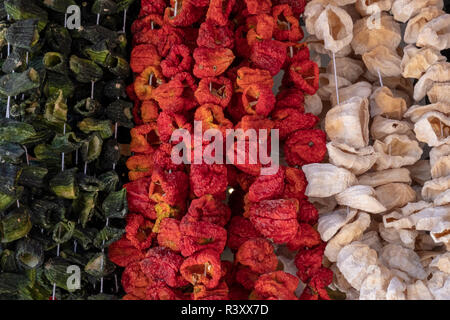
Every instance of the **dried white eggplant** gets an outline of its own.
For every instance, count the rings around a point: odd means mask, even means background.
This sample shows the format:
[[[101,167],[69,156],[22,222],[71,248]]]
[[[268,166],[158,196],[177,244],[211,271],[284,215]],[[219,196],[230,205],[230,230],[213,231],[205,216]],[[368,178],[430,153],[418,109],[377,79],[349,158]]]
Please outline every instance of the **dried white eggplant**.
[[[376,196],[380,203],[388,210],[396,208],[402,207],[410,202],[415,201],[416,197],[416,193],[408,184],[400,183],[389,183],[375,188]]]
[[[403,50],[404,54],[401,63],[402,76],[405,78],[412,78],[419,79],[428,69],[432,65],[437,62],[445,60],[445,57],[441,54],[439,50],[430,47],[418,48],[413,45],[407,45]]]
[[[414,131],[418,140],[426,143],[430,146],[434,147],[450,143],[450,117],[446,116],[440,112],[432,111],[425,114],[416,122],[414,127]]]
[[[340,208],[340,209],[327,213],[323,214],[319,216],[318,228],[317,229],[323,241],[327,241],[331,239],[339,230],[339,229],[345,225],[356,216],[358,210],[347,208]]]
[[[339,57],[335,59],[336,61],[336,73],[338,76],[346,79],[352,83],[356,82],[363,73],[365,69],[364,64],[362,61],[354,59],[347,57]],[[329,64],[327,65],[326,72],[330,74],[334,74],[334,65],[333,60],[330,60]]]
[[[450,189],[447,190],[441,193],[435,198],[433,202],[435,206],[442,206],[450,204]]]
[[[446,252],[437,256],[431,261],[430,266],[438,269],[442,272],[444,272],[448,274],[450,274],[450,252]]]
[[[374,143],[374,148],[379,154],[375,167],[377,171],[393,168],[398,168],[416,163],[420,159],[423,152],[417,141],[413,140],[405,135],[400,135],[394,134],[388,136],[382,140],[376,140]]]
[[[359,300],[385,300],[386,298],[388,285],[391,278],[391,272],[385,266],[381,265],[374,265],[369,267],[368,271],[369,273],[368,275],[361,285]]]
[[[311,35],[305,38],[305,42],[307,43],[309,50],[320,54],[327,55],[331,58],[333,56],[333,52],[329,50],[325,49],[324,41],[320,39],[313,35]],[[341,57],[345,57],[352,53],[352,49],[349,43],[348,45],[344,46],[341,50],[335,53],[335,58]]]
[[[377,159],[378,155],[374,150],[372,146],[365,147],[357,150],[344,144],[340,144],[335,142],[331,142],[327,144],[327,148],[329,157],[329,162],[337,166],[342,167],[347,169],[356,175],[360,175],[364,173],[370,169],[375,163]]]
[[[436,300],[450,300],[450,275],[446,273],[438,271],[434,271],[436,272],[431,273],[430,277],[427,282],[427,286],[429,290]]]
[[[342,192],[336,195],[336,200],[339,205],[346,206],[356,209],[371,213],[380,213],[386,211],[386,207],[377,199],[377,195],[375,189],[371,187],[362,185],[356,185],[350,187]]]
[[[443,0],[394,0],[391,10],[395,20],[399,21],[404,23],[427,7],[435,6],[442,10],[443,6]]]
[[[450,82],[447,82],[443,83],[434,83],[430,90],[426,93],[428,98],[431,103],[436,103],[441,102],[446,104],[450,104]]]
[[[414,138],[413,128],[415,127],[412,124],[406,121],[402,121],[389,119],[381,116],[375,116],[372,123],[370,130],[371,136],[374,140],[382,140],[387,136],[393,134],[403,135],[407,135]]]
[[[448,220],[450,216],[450,206],[441,206],[439,207],[434,207],[426,208],[420,211],[409,216],[409,217],[414,224],[416,230],[429,231],[433,230],[436,225],[442,221]]]
[[[319,197],[323,198],[332,196],[340,192],[357,183],[357,180],[354,174],[347,170],[342,168],[339,168],[331,164],[322,164],[316,163],[303,166],[302,169],[304,172],[307,179],[308,183],[305,193],[308,197]]]
[[[450,81],[450,63],[445,61],[441,62],[438,62],[432,65],[418,81],[415,85],[414,90],[414,97],[413,95],[415,101],[419,101],[425,97],[427,93],[432,87],[434,83],[439,82],[446,82]]]
[[[395,77],[400,76],[402,72],[401,67],[401,57],[397,53],[397,52],[383,45],[380,45],[362,54],[362,59],[366,66],[369,72],[374,75],[378,75],[378,71],[382,77]]]
[[[437,17],[441,15],[445,14],[445,12],[439,8],[434,6],[424,8],[416,15],[408,21],[404,34],[404,39],[405,43],[412,44],[416,44],[418,36],[420,32],[427,23]]]
[[[369,1],[365,0],[357,0],[355,4],[355,7],[361,16],[365,16],[375,14],[378,12],[385,11],[389,11],[391,8],[393,0],[373,0]]]
[[[362,148],[367,146],[369,141],[369,130],[368,126],[369,120],[368,100],[358,97],[354,97],[332,108],[327,114],[325,120],[325,129],[330,139],[334,142],[342,143],[357,149]]]
[[[431,231],[430,234],[433,239],[436,243],[443,243],[448,244],[450,241],[450,218],[449,216],[447,220],[443,220],[436,224]]]
[[[422,116],[429,112],[436,111],[441,113],[447,116],[450,116],[450,104],[442,103],[440,102],[436,102],[438,103],[434,103],[426,105],[415,105],[410,107],[404,115],[404,117],[408,118],[414,123],[420,120]]]
[[[430,201],[434,201],[435,198],[442,192],[450,188],[450,175],[448,176],[442,177],[428,181],[424,184],[424,186],[422,190],[422,195],[425,200]]]
[[[413,165],[405,167],[410,171],[410,172],[412,180],[418,184],[422,186],[427,181],[432,179],[430,169],[431,171],[431,168],[429,160],[419,160]]]
[[[405,183],[409,184],[412,182],[409,170],[402,168],[397,168],[393,169],[389,169],[381,171],[370,172],[365,174],[358,177],[358,184],[370,186],[375,188],[379,186],[391,183]]]
[[[359,20],[354,24],[353,31],[354,36],[351,45],[356,55],[362,55],[372,50],[381,45],[393,51],[398,47],[401,41],[401,34],[400,25],[396,22],[394,20],[390,14],[382,13],[375,23],[373,18],[369,16]]]
[[[441,177],[450,175],[450,144],[445,144],[440,146],[432,148],[429,154],[430,155],[430,159],[431,175],[433,179],[439,178]]]
[[[388,287],[386,291],[386,299],[389,300],[406,300],[406,285],[404,281],[399,278],[395,276],[389,281]]]
[[[406,273],[410,276],[415,279],[424,280],[427,275],[421,263],[418,255],[412,249],[405,248],[400,245],[394,244],[387,244],[383,249],[380,259],[384,265],[390,268],[394,268],[402,271]]]
[[[426,24],[421,30],[418,36],[416,45],[420,47],[430,46],[439,50],[450,48],[450,14],[445,14],[435,18]]]
[[[432,294],[431,293],[428,288],[422,280],[417,280],[415,283],[407,285],[407,291],[406,289],[407,295],[407,300],[432,300],[433,298]]]
[[[403,116],[407,109],[406,102],[403,98],[399,97],[395,97],[392,92],[388,87],[383,86],[375,90],[370,97],[370,113],[372,118],[378,115],[382,115],[387,117],[391,119],[402,120]]]
[[[308,199],[315,207],[318,211],[319,215],[333,211],[337,206],[337,203],[333,195],[330,197],[325,198],[321,198],[309,197]]]

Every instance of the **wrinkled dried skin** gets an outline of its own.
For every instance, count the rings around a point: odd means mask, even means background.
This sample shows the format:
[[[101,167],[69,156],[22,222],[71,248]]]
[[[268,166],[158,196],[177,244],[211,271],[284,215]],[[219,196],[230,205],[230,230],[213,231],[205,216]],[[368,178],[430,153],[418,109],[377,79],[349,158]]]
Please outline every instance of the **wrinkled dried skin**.
[[[443,6],[443,0],[394,0],[391,10],[395,20],[399,21],[404,23],[421,11],[423,9],[427,7],[435,6],[442,10]]]
[[[383,248],[382,255],[381,253],[380,259],[385,265],[391,268],[395,268],[400,270],[406,273],[415,279],[421,280],[425,279],[427,275],[420,261],[419,257],[413,250],[405,248],[399,245],[393,244],[389,244]]]
[[[324,9],[325,8],[324,4],[323,4],[318,1],[309,1],[305,7],[304,14],[303,13],[306,29],[309,34],[314,34],[316,33],[314,27],[317,19]]]
[[[399,183],[405,183],[410,184],[412,181],[409,170],[402,168],[397,168],[393,169],[389,169],[380,171],[370,172],[358,177],[358,184],[370,186],[375,188],[376,187],[387,184],[396,182]]]
[[[375,140],[382,140],[387,136],[393,134],[403,135],[407,135],[412,138],[416,138],[413,132],[413,125],[406,121],[402,121],[390,119],[380,116],[376,116],[373,120],[370,130],[371,137]]]
[[[325,249],[325,255],[329,261],[333,262],[337,262],[338,255],[342,248],[354,241],[359,239],[370,224],[370,215],[364,212],[360,212],[357,217],[355,221],[344,226],[342,228],[331,240],[329,240]]]
[[[418,121],[422,118],[422,116],[429,112],[436,111],[441,113],[447,116],[450,116],[450,104],[443,103],[437,102],[439,103],[434,103],[426,105],[417,105],[411,106],[408,110],[404,115],[405,117],[410,119],[414,123]]]
[[[369,231],[367,229],[361,238],[358,242],[361,243],[368,245],[371,249],[375,250],[378,254],[380,253],[383,247],[383,244],[381,239],[377,231]],[[373,221],[372,219],[372,223],[373,225]]]
[[[434,83],[434,84],[431,89],[427,92],[427,96],[431,104],[432,103],[436,103],[441,102],[446,104],[450,104],[450,82],[446,82],[444,83]]]
[[[372,118],[378,115],[382,115],[387,117],[391,119],[401,120],[403,118],[403,114],[407,111],[406,101],[400,97],[395,97],[392,92],[389,88],[383,86],[375,90],[370,97],[370,113]]]
[[[430,156],[431,177],[434,179],[450,175],[450,144],[445,144],[438,147],[432,148],[429,154]]]
[[[388,48],[383,45],[380,45],[363,54],[362,58],[369,72],[374,75],[378,75],[378,71],[382,77],[397,77],[401,75],[401,58],[395,51]]]
[[[317,93],[313,95],[305,95],[305,101],[304,103],[305,113],[310,113],[315,115],[318,116],[322,113],[323,108],[322,101],[318,95],[317,96]]]
[[[418,143],[418,142],[411,139],[405,135],[400,135],[394,134],[388,136],[382,140],[376,140],[374,143],[374,150],[379,153],[379,157],[376,162],[375,167],[377,171],[393,168],[399,168],[408,165],[412,165],[420,159],[423,152]]]
[[[355,4],[355,7],[358,13],[362,16],[372,15],[373,14],[380,11],[389,11],[391,8],[393,0],[373,0],[369,1],[365,0],[357,0]]]
[[[340,102],[344,102],[355,96],[368,99],[372,93],[372,85],[365,81],[361,81],[349,86],[340,88],[338,93]],[[337,105],[337,99],[336,92],[335,90],[331,92],[330,100],[333,106]]]
[[[380,213],[386,211],[386,207],[377,199],[377,195],[375,191],[372,187],[361,185],[355,185],[336,195],[336,199],[339,205],[346,206],[371,213]]]
[[[430,47],[418,48],[413,45],[409,45],[404,48],[404,54],[401,63],[402,76],[405,78],[412,78],[419,79],[428,69],[432,65],[437,62],[445,60],[444,56],[440,54],[439,50]]]
[[[445,12],[437,7],[433,6],[429,7],[423,9],[415,16],[408,21],[405,31],[404,35],[404,39],[405,43],[412,44],[416,44],[418,36],[420,32],[427,23],[437,17],[441,15],[445,14]]]
[[[354,59],[347,57],[338,57],[334,60],[336,60],[336,72],[339,77],[344,78],[354,84],[365,71],[364,64],[359,60]],[[325,71],[330,74],[334,74],[334,65],[333,60],[330,60]]]
[[[392,183],[377,187],[375,190],[377,198],[386,209],[389,210],[396,208],[402,207],[410,202],[415,201],[416,197],[416,193],[409,185],[402,183]]]
[[[434,267],[439,269],[439,270],[448,274],[450,274],[450,252],[447,252],[437,256],[431,261],[430,266],[430,267]]]
[[[372,146],[365,147],[357,150],[344,144],[329,142],[327,146],[329,157],[329,162],[336,166],[346,168],[357,176],[362,174],[369,170],[375,163],[378,157],[374,150]]]
[[[386,300],[387,290],[391,276],[391,272],[385,266],[381,265],[373,265],[368,268],[369,274],[363,282],[361,286],[359,300]]]
[[[416,45],[420,47],[424,47],[429,46],[437,49],[442,50],[446,49],[450,47],[450,14],[446,14],[439,16],[429,22],[424,26],[420,32],[417,37],[417,41]]]
[[[347,170],[342,168],[339,168],[331,164],[320,164],[316,163],[303,166],[302,168],[308,181],[308,185],[305,192],[308,197],[316,197],[323,198],[332,196],[341,192],[358,182],[354,174]],[[329,182],[333,180],[333,184]]]
[[[419,101],[424,98],[427,93],[432,87],[435,82],[445,82],[450,81],[450,63],[446,62],[437,62],[431,66],[419,80],[416,84],[414,88],[414,100]]]
[[[424,142],[433,147],[442,145],[450,143],[450,117],[444,115],[439,112],[433,111],[427,113],[420,118],[415,124],[414,129],[416,136],[419,141]]]
[[[336,92],[335,78],[333,73],[320,73],[319,76],[319,88],[317,92],[317,93],[322,100],[326,100],[326,101],[330,100],[332,94]],[[344,78],[338,77],[337,82],[338,80],[338,89],[351,85],[351,82]],[[343,101],[345,100],[340,100]]]
[[[365,17],[357,21],[354,25],[353,32],[354,36],[351,45],[356,55],[362,55],[372,50],[381,45],[393,51],[398,47],[401,41],[401,34],[400,25],[388,14],[382,13],[378,24],[375,19],[369,17]]]
[[[424,186],[422,190],[422,196],[425,200],[432,201],[442,192],[450,188],[450,175],[448,176],[442,177],[428,181],[424,184]]]
[[[317,38],[324,41],[324,48],[335,53],[339,51],[352,42],[353,34],[352,32],[353,28],[353,22],[349,14],[344,10],[338,7],[330,5],[327,5],[317,18],[314,25],[314,31]]]
[[[335,211],[323,214],[319,216],[318,228],[317,229],[320,234],[323,241],[329,241],[339,230],[342,227],[355,217],[358,211],[354,209],[346,208],[342,208]]]
[[[430,279],[428,279],[427,285],[429,290],[436,300],[450,300],[450,275],[446,273],[438,271],[434,272],[430,275]]]
[[[342,143],[357,149],[362,148],[367,146],[369,141],[369,129],[368,127],[369,121],[368,100],[358,97],[354,97],[332,108],[327,114],[325,120],[325,130],[332,141]]]
[[[419,161],[414,164],[414,165],[405,167],[410,171],[410,173],[413,180],[413,181],[422,186],[427,181],[432,179],[430,171],[431,169],[429,160],[419,160]]]
[[[406,248],[414,249],[415,245],[415,240],[419,232],[414,230],[400,229],[400,230],[389,228],[385,228],[383,224],[379,224],[379,228],[378,232],[383,240],[391,244],[395,244],[400,245]]]
[[[368,273],[368,268],[372,265],[377,265],[377,254],[375,250],[371,249],[368,245],[356,242],[354,242],[342,248],[337,257],[337,266],[346,279],[356,290],[360,290],[362,284]]]
[[[433,230],[433,228],[441,222],[447,219],[450,213],[450,206],[443,206],[441,207],[431,207],[423,209],[416,213],[411,215],[408,217],[414,224],[416,230],[429,231]]]
[[[329,50],[325,49],[325,45],[323,40],[318,39],[316,36],[311,35],[305,38],[305,42],[306,42],[310,51],[324,55],[328,55],[331,59],[334,53]],[[335,53],[335,58],[348,56],[352,51],[350,44],[346,45],[342,49]]]

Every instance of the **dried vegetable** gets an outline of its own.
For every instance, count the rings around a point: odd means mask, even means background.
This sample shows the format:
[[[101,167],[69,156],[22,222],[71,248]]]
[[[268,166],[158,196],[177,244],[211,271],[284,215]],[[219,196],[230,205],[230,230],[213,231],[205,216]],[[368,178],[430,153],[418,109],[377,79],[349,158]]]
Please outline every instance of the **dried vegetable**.
[[[131,55],[131,64],[136,80],[127,90],[134,103],[133,115],[136,126],[131,130],[133,156],[127,161],[130,183],[125,185],[129,206],[126,234],[109,248],[109,259],[123,268],[122,284],[128,300],[199,299],[329,299],[327,288],[332,279],[332,270],[322,267],[324,245],[316,228],[318,213],[305,194],[307,183],[301,166],[322,161],[326,153],[326,134],[317,128],[320,119],[305,110],[306,99],[311,107],[317,105],[315,94],[319,86],[319,69],[316,63],[310,60],[307,45],[300,43],[304,33],[298,22],[305,5],[305,1],[245,1],[223,0],[199,1],[162,1],[142,0],[140,14],[132,27],[134,48]],[[171,141],[172,133],[179,128],[194,134],[194,121],[201,122],[203,134],[209,129],[215,129],[225,138],[228,129],[278,129],[288,163],[269,175],[261,174],[265,166],[261,162],[237,164],[174,164],[171,160],[172,147],[180,141]],[[250,153],[248,141],[244,141],[244,148],[235,147],[235,155]],[[274,89],[274,77],[282,74],[282,87]],[[203,141],[203,149],[208,151],[208,142]]]
[[[307,165],[303,167],[308,183],[305,193],[319,209],[318,230],[324,245],[324,265],[334,271],[331,288],[341,291],[349,300],[386,299],[391,300],[450,299],[450,270],[448,270],[450,218],[449,204],[448,131],[450,65],[441,51],[449,48],[447,27],[450,22],[450,15],[443,12],[443,1],[352,1],[342,6],[337,2],[326,3],[313,0],[305,7],[305,25],[310,34],[308,43],[314,57],[328,55],[330,63],[321,68],[318,94],[323,102],[322,123],[327,135],[327,163]]]
[[[1,118],[0,133],[1,182],[0,199],[0,299],[114,299],[119,289],[115,284],[116,268],[107,258],[105,248],[120,238],[124,232],[124,218],[128,211],[126,191],[122,189],[123,178],[113,169],[125,166],[117,139],[118,128],[130,128],[132,124],[132,104],[127,101],[125,81],[130,74],[127,55],[127,41],[124,33],[128,6],[134,1],[115,1],[97,0],[90,3],[70,0],[56,1],[6,0],[0,2],[2,72],[0,79]],[[71,4],[82,7],[81,28],[69,30],[66,10]],[[80,278],[68,281],[75,270],[79,270]]]

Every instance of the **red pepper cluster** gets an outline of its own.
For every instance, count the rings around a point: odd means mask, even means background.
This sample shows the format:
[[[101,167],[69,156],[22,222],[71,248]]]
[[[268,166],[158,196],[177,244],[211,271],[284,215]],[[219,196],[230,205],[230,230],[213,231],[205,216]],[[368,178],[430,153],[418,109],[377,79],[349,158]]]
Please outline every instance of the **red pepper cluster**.
[[[121,279],[126,294],[125,299],[298,299],[296,292],[300,279],[308,285],[299,299],[327,299],[326,287],[331,283],[332,272],[322,266],[324,246],[314,226],[318,218],[318,212],[304,194],[307,182],[300,165],[323,161],[326,150],[324,133],[316,128],[319,118],[304,112],[304,94],[314,94],[318,88],[319,67],[309,59],[308,47],[298,42],[304,37],[298,21],[305,5],[305,0],[176,0],[141,0],[141,13],[132,26],[134,47],[130,63],[136,81],[128,87],[128,94],[135,104],[133,112],[136,127],[131,131],[133,156],[127,162],[130,182],[126,186],[130,212],[124,237],[109,248],[109,259],[125,269]],[[171,141],[172,132],[181,128],[193,132],[193,121],[202,121],[202,130],[217,129],[225,135],[226,129],[278,129],[288,166],[283,166],[272,176],[261,175],[262,164],[174,164],[171,160],[172,147],[179,141]],[[291,250],[298,251],[295,261],[298,268],[298,277],[284,272],[275,252],[278,245],[285,245]],[[285,75],[278,95],[273,94],[273,77],[282,70]],[[221,260],[226,247],[230,248],[235,257],[233,262]],[[248,143],[244,152],[236,148],[236,152],[250,153]]]

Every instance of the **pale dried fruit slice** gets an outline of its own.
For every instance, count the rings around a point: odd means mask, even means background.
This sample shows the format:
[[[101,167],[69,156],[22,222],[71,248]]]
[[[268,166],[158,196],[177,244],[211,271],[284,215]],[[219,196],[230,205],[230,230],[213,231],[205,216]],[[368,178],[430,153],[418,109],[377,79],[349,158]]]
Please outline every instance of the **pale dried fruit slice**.
[[[414,90],[414,100],[419,101],[425,97],[427,93],[432,87],[435,82],[445,82],[450,81],[450,62],[437,62],[431,66],[419,80],[415,85]]]
[[[337,258],[337,267],[351,286],[359,291],[363,282],[369,274],[368,269],[371,265],[377,265],[377,253],[367,245],[362,243],[354,242],[341,249]]]
[[[427,283],[428,288],[436,300],[450,300],[450,275],[446,273],[437,271],[431,273]]]
[[[415,137],[413,131],[414,126],[410,123],[406,121],[402,121],[390,119],[380,116],[376,116],[373,120],[370,130],[371,136],[374,140],[382,140],[387,136],[393,134],[403,135],[407,135],[413,138]]]
[[[360,212],[357,216],[356,220],[342,227],[342,229],[330,240],[328,242],[325,248],[325,256],[332,262],[336,262],[338,255],[342,248],[356,240],[360,238],[365,230],[369,227],[371,219],[370,220],[370,215],[364,212]]]
[[[440,207],[434,207],[426,208],[416,213],[409,216],[409,217],[414,223],[416,231],[417,230],[427,231],[431,231],[438,223],[445,220],[449,218],[450,212],[450,206],[442,206]]]
[[[363,98],[369,98],[372,92],[372,86],[369,82],[361,81],[349,86],[340,88],[338,93],[340,102],[344,102],[348,100],[353,97],[357,96]],[[338,104],[337,101],[336,90],[332,91],[330,96],[330,100],[333,106],[335,106]]]
[[[437,147],[432,148],[429,154],[430,156],[431,175],[433,179],[434,179],[450,175],[450,144],[444,144]]]
[[[370,186],[375,188],[376,187],[394,182],[410,184],[412,182],[409,170],[402,168],[396,168],[394,169],[389,169],[381,171],[371,172],[365,174],[358,177],[358,184]]]
[[[450,104],[443,103],[439,102],[435,103],[426,105],[415,105],[410,107],[404,115],[404,117],[409,118],[412,122],[416,122],[420,120],[422,116],[429,112],[434,111],[440,112],[441,113],[447,116],[450,116]]]
[[[435,6],[442,10],[443,6],[443,0],[394,0],[391,10],[395,20],[399,21],[404,23],[414,16],[422,10],[427,7]]]
[[[346,208],[340,208],[340,209],[327,213],[323,214],[319,216],[318,228],[317,229],[320,234],[323,241],[329,241],[339,230],[342,227],[355,217],[358,211],[354,209]]]
[[[435,103],[440,102],[447,104],[450,104],[450,82],[446,82],[444,83],[435,83],[432,87],[427,93],[428,98],[431,103]]]
[[[418,140],[427,144],[432,147],[450,143],[450,117],[446,116],[440,112],[432,111],[425,114],[416,122],[414,127],[414,131]]]
[[[415,279],[419,279],[421,280],[425,279],[427,275],[421,263],[418,255],[412,249],[405,248],[400,245],[394,244],[387,244],[383,249],[380,259],[384,265],[390,268],[394,268],[402,271],[406,273]]]
[[[367,146],[369,141],[369,130],[368,125],[369,121],[368,100],[358,97],[354,97],[332,108],[327,114],[325,120],[325,130],[332,141],[342,143],[357,149],[362,148]]]
[[[322,113],[323,106],[322,101],[318,95],[317,96],[317,93],[313,95],[305,95],[305,101],[304,103],[305,113],[310,113],[315,115],[318,116]]]
[[[440,193],[445,191],[450,188],[450,175],[448,176],[442,177],[428,181],[424,184],[424,186],[422,190],[422,196],[425,200],[434,201],[434,200]]]
[[[351,43],[353,36],[353,22],[351,17],[344,9],[331,5],[327,5],[324,10],[320,13],[315,22],[314,27],[315,34],[318,39],[324,40],[324,45],[325,49],[336,53]]]
[[[406,102],[403,98],[399,97],[395,97],[392,92],[388,87],[383,86],[375,90],[370,97],[370,113],[372,118],[378,115],[383,115],[391,119],[402,120],[403,116],[407,109]]]
[[[388,136],[382,140],[376,140],[374,143],[374,150],[380,154],[375,165],[376,170],[383,170],[391,168],[399,168],[408,165],[412,165],[420,159],[423,152],[417,141],[413,140],[405,135],[400,135],[394,134]]]
[[[402,72],[401,67],[401,57],[397,53],[397,52],[383,45],[380,45],[362,54],[362,59],[366,66],[369,72],[374,75],[378,75],[378,71],[382,77],[395,77],[400,76]]]
[[[415,244],[415,240],[418,235],[418,231],[414,230],[402,229],[384,228],[384,224],[379,224],[379,233],[383,240],[391,244],[395,244],[400,245],[407,248],[414,249]]]
[[[306,29],[309,34],[313,35],[316,33],[314,28],[315,24],[316,21],[320,14],[324,9],[325,8],[325,4],[320,1],[311,1],[306,4],[304,11],[303,17],[305,24]]]
[[[393,0],[357,0],[355,4],[355,7],[358,13],[362,16],[366,16],[374,14],[381,11],[390,11]]]
[[[327,55],[331,58],[333,56],[333,52],[329,50],[325,49],[324,41],[320,39],[313,35],[311,35],[305,38],[305,42],[307,43],[309,50],[320,54]],[[335,53],[335,58],[348,56],[353,51],[349,43],[348,45],[344,46],[341,50]]]
[[[319,75],[319,88],[317,92],[317,93],[322,100],[330,100],[330,97],[332,93],[336,91],[335,80],[334,74],[322,73],[320,74]],[[338,77],[337,76],[338,84],[338,88],[345,87],[351,85],[351,82],[344,78]]]
[[[356,185],[350,187],[344,191],[336,195],[336,200],[339,205],[346,206],[371,213],[380,213],[386,211],[386,207],[377,199],[376,191],[372,187],[361,185]]]
[[[365,147],[357,150],[344,144],[334,143],[336,142],[331,142],[327,144],[327,148],[329,157],[329,162],[337,166],[346,168],[356,175],[360,175],[364,173],[370,169],[375,163],[377,159],[378,155],[374,150],[372,146]]]
[[[450,14],[445,14],[440,16],[439,16],[427,23],[421,30],[418,36],[416,45],[420,47],[430,46],[435,48],[439,50],[443,50],[450,47]]]
[[[339,168],[331,164],[322,164],[316,163],[303,166],[302,168],[308,181],[308,185],[305,192],[308,197],[318,197],[323,198],[332,196],[340,192],[357,183],[357,180],[354,174],[347,170],[342,168]],[[330,183],[331,180],[334,183]]]
[[[356,82],[359,78],[364,72],[365,68],[363,63],[359,60],[354,59],[347,57],[336,57],[336,72],[338,76],[346,79],[352,83]],[[333,60],[330,60],[325,71],[330,74],[334,74],[334,65]]]
[[[389,300],[406,300],[406,285],[404,281],[399,278],[395,276],[390,281],[388,285],[388,287],[386,291],[386,299]]]
[[[362,55],[381,45],[393,51],[398,47],[401,41],[401,34],[400,25],[396,22],[394,20],[391,15],[382,12],[379,19],[374,19],[369,16],[356,21],[353,28],[353,38],[351,45],[356,55]]]
[[[388,210],[396,208],[402,207],[410,202],[415,201],[416,197],[416,193],[409,185],[402,183],[390,183],[377,187],[375,190],[377,198],[384,207]]]
[[[402,214],[404,216],[409,216],[417,213],[423,210],[424,209],[429,208],[433,206],[432,203],[431,203],[424,201],[419,201],[417,202],[413,202],[408,204],[399,210]]]
[[[436,268],[445,273],[450,274],[450,252],[447,252],[437,256],[431,261],[430,266]]]
[[[441,193],[435,198],[433,203],[434,203],[435,206],[442,206],[450,204],[450,189],[447,190]]]
[[[445,60],[445,56],[441,55],[439,50],[430,47],[418,48],[413,45],[407,45],[403,50],[404,54],[401,63],[402,76],[405,78],[412,78],[419,79],[428,69],[432,65],[437,62]]]
[[[427,286],[426,286],[422,280],[417,280],[415,283],[407,285],[407,291],[406,289],[407,295],[407,300],[433,300],[433,297]]]
[[[409,20],[406,27],[404,35],[404,39],[405,43],[412,44],[416,44],[418,36],[420,32],[427,23],[437,17],[441,15],[445,14],[445,12],[439,8],[434,6],[429,6],[431,7],[426,7],[422,9],[419,13]]]

